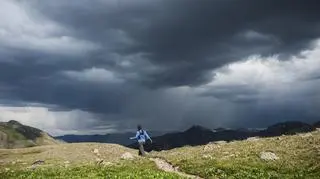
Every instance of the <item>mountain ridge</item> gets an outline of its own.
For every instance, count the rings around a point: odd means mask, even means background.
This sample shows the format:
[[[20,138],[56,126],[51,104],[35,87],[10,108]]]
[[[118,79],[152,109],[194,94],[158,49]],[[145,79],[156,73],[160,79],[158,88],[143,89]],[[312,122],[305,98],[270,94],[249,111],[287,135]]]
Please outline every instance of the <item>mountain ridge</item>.
[[[54,139],[52,136],[45,132],[39,129],[30,126],[24,125],[15,120],[11,120],[7,122],[0,122],[0,148],[20,148],[36,146],[43,145],[57,144],[61,142]]]

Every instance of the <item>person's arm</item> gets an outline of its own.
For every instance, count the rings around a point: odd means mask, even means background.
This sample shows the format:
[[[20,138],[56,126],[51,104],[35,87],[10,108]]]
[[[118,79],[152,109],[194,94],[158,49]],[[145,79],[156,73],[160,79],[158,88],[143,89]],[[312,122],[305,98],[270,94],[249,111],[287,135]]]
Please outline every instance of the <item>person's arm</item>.
[[[144,131],[145,133],[145,135],[147,138],[148,139],[151,141],[152,144],[152,140],[146,131]]]
[[[139,135],[139,134],[138,130],[135,137],[130,137],[130,139],[137,139]]]

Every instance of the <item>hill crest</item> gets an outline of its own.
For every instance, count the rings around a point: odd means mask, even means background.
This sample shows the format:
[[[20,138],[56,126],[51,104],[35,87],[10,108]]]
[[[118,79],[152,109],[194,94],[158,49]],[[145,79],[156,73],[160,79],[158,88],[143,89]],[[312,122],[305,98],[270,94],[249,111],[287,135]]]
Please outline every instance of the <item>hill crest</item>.
[[[20,148],[36,146],[45,145],[55,144],[60,143],[51,136],[45,132],[39,129],[30,126],[24,125],[19,122],[14,120],[11,120],[7,122],[0,122],[0,148]]]

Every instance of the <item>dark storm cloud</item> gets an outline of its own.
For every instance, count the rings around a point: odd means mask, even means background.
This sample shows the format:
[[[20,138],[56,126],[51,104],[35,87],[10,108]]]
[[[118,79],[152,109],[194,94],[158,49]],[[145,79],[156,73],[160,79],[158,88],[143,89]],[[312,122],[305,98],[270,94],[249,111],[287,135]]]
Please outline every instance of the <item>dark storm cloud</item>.
[[[198,85],[208,81],[208,71],[230,62],[238,60],[252,54],[260,54],[265,55],[280,54],[284,57],[297,53],[303,49],[310,48],[310,42],[320,36],[320,13],[318,12],[319,2],[315,0],[304,1],[300,0],[273,0],[269,1],[257,0],[240,1],[236,0],[216,1],[206,1],[180,0],[170,1],[166,0],[160,1],[135,1],[120,0],[116,1],[91,1],[88,7],[89,1],[47,2],[38,2],[44,14],[58,21],[75,30],[75,33],[79,36],[105,45],[105,48],[123,54],[146,53],[148,59],[158,66],[162,66],[163,70],[146,74],[151,80],[142,81],[148,85],[163,86]],[[252,31],[259,35],[249,35]],[[121,36],[124,41],[118,41]],[[111,47],[109,42],[115,42]]]
[[[19,1],[9,1],[17,4],[30,15],[30,19],[38,16],[41,20],[38,25],[30,22],[20,21],[28,26],[20,29],[22,33],[30,28],[26,35],[20,33],[19,27],[13,28],[18,31],[6,40],[7,31],[0,31],[0,98],[7,104],[24,104],[18,101],[57,105],[57,109],[79,109],[102,115],[100,120],[111,121],[148,121],[150,127],[165,127],[170,123],[173,128],[181,125],[184,119],[190,124],[196,123],[216,125],[222,119],[230,119],[230,125],[236,118],[252,120],[263,113],[254,107],[261,97],[257,89],[239,85],[230,85],[217,87],[205,93],[200,97],[195,95],[192,90],[212,80],[212,71],[227,64],[244,59],[251,55],[259,54],[263,56],[278,54],[285,59],[297,54],[302,50],[312,48],[312,42],[320,36],[320,13],[318,12],[319,2],[315,0],[248,0],[244,1],[234,0],[157,0],[153,1],[141,0],[134,1],[126,0],[80,0],[62,1],[23,0]],[[105,76],[111,73],[120,83],[114,83],[110,80],[96,82],[91,70],[87,73],[88,69],[98,69]],[[190,86],[189,92],[174,88],[180,86]],[[270,110],[275,112],[273,117],[281,117],[280,112],[269,106]],[[231,112],[220,112],[232,108],[238,108]],[[246,116],[251,110],[255,110],[250,117]],[[318,73],[309,78],[318,79]],[[287,109],[296,109],[290,105]],[[19,19],[12,15],[13,20]],[[43,23],[50,20],[49,24]],[[215,112],[211,112],[213,107]]]

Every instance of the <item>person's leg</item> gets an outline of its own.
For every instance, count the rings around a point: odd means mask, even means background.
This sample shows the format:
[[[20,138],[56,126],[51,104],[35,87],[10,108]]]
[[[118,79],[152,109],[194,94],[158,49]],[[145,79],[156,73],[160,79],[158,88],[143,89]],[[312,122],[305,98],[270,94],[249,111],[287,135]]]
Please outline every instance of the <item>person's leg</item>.
[[[144,146],[143,145],[144,143],[143,142],[139,142],[139,155],[145,156]]]

